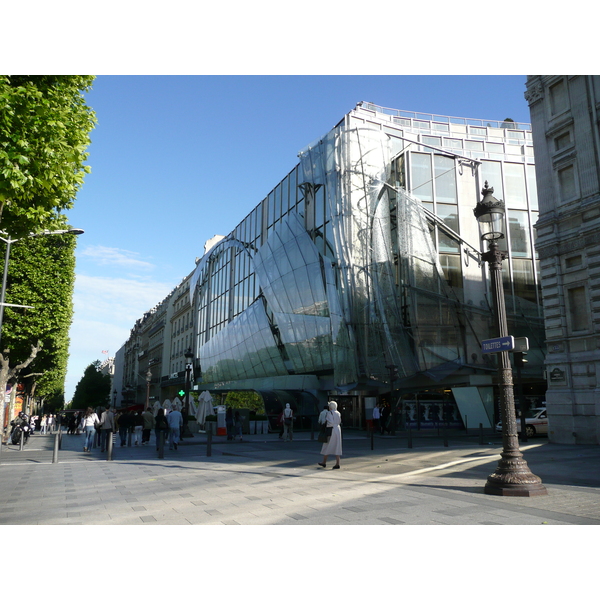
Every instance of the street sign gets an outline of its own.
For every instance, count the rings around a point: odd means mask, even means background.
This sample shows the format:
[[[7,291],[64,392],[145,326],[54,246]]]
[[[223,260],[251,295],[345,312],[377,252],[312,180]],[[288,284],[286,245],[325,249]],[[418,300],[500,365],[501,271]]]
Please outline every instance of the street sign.
[[[529,349],[529,345],[528,338],[526,337],[522,337],[518,338],[514,338],[514,346],[513,351],[516,352],[527,352]]]
[[[505,351],[509,351],[513,350],[515,341],[513,336],[506,336],[508,337],[496,338],[482,341],[482,353],[496,353]]]

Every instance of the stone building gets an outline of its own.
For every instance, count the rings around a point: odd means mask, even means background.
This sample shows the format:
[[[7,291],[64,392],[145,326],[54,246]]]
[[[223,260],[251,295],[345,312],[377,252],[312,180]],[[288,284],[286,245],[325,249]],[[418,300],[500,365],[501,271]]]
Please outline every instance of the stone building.
[[[549,420],[549,440],[560,443],[598,444],[600,440],[600,390],[598,377],[600,368],[600,142],[598,122],[600,91],[600,76],[536,76],[528,76],[525,96],[529,104],[536,161],[536,173],[539,202],[539,219],[536,225],[537,235],[536,247],[540,263],[546,333],[546,373],[548,384],[546,397]]]

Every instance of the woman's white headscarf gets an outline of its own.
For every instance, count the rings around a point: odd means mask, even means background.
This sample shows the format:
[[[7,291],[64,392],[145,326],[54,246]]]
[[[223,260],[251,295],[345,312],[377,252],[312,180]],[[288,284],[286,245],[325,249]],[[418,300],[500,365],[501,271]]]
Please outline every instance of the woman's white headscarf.
[[[334,401],[330,401],[328,404],[328,406],[329,410],[336,411],[338,406],[336,402]]]

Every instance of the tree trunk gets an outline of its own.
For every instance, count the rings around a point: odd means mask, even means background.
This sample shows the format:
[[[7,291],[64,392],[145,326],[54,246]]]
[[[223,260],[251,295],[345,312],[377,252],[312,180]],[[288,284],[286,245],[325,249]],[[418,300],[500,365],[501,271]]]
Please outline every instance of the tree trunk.
[[[8,437],[8,426],[13,417],[12,413],[14,409],[14,399],[16,395],[16,390],[19,373],[30,364],[34,360],[41,348],[41,344],[38,339],[36,346],[31,346],[31,352],[29,356],[24,362],[11,367],[9,363],[8,350],[4,353],[0,353],[0,391],[3,407],[6,393],[7,383],[14,382],[14,389],[11,395],[9,407],[8,419],[6,423],[3,423],[2,431],[0,433],[0,443],[4,443]]]

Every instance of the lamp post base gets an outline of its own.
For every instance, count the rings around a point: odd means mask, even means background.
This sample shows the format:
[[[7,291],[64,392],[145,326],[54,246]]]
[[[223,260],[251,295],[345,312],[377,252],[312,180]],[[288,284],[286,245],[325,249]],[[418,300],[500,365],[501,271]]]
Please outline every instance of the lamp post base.
[[[484,493],[491,495],[521,497],[529,497],[547,495],[547,490],[543,485],[540,478],[531,472],[526,462],[519,453],[517,455],[508,457],[504,454],[499,462],[496,471],[488,477],[487,482],[484,489]]]

